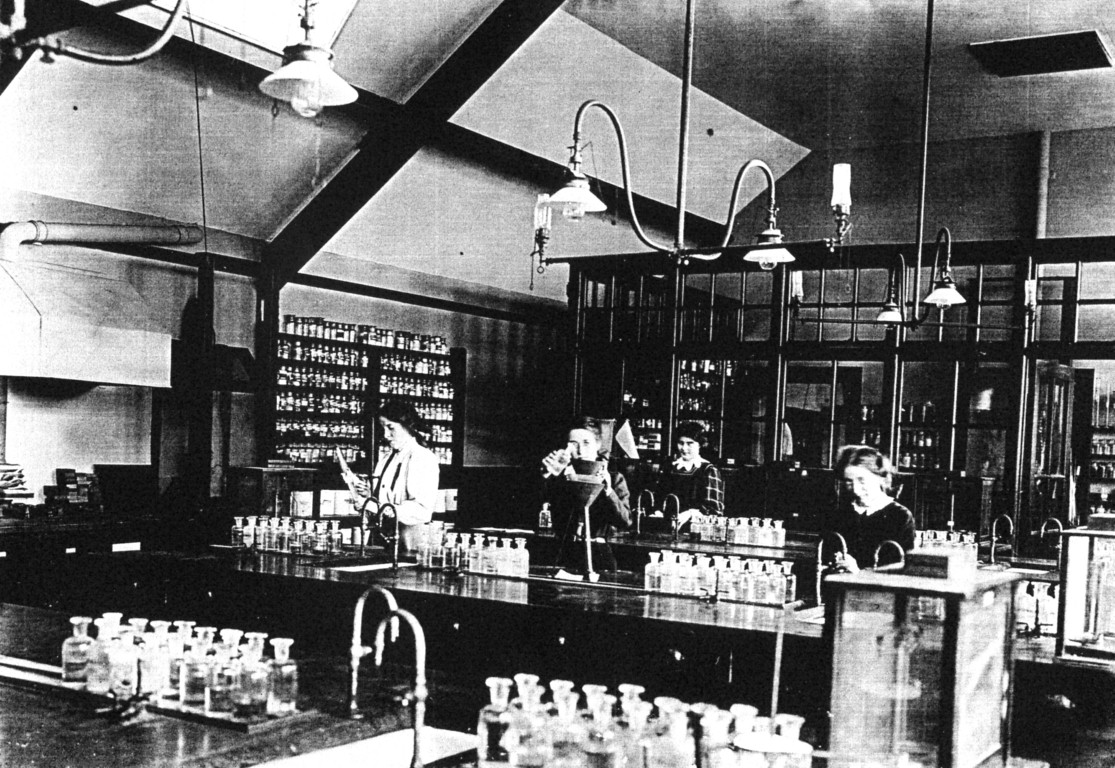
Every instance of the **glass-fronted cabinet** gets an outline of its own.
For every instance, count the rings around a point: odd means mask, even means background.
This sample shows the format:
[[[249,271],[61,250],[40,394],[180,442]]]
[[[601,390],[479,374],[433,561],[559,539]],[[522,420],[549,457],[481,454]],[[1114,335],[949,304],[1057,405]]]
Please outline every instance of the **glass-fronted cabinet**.
[[[1097,513],[1091,517],[1088,526],[1065,531],[1061,559],[1061,583],[1056,652],[1059,660],[1083,664],[1115,666],[1115,514]]]
[[[1073,495],[1073,458],[1072,454],[1074,373],[1071,367],[1052,362],[1039,362],[1036,366],[1029,407],[1025,466],[1027,470],[1025,497],[1015,523],[1015,550],[1019,555],[1030,556],[1044,552],[1042,533],[1047,521],[1057,520],[1065,527],[1075,525],[1076,504]]]
[[[829,577],[825,582],[833,591],[827,605],[826,628],[834,645],[829,767],[840,768],[868,765],[947,766],[952,768],[1003,765],[1009,752],[1009,716],[1013,639],[1013,595],[1017,575],[959,568],[963,573],[949,577],[950,562],[941,572],[931,561],[920,565],[912,552],[904,568]]]

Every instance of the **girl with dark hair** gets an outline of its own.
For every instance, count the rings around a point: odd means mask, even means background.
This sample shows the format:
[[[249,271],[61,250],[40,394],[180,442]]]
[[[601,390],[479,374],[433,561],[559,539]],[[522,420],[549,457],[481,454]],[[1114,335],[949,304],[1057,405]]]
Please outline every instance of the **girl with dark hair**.
[[[370,480],[365,477],[357,479],[355,485],[359,505],[374,516],[381,505],[389,504],[393,506],[398,517],[401,547],[412,551],[417,545],[418,527],[430,522],[437,499],[440,469],[437,457],[424,446],[426,429],[424,421],[411,405],[389,400],[379,410],[378,417],[384,436],[393,451],[379,458]],[[385,511],[385,518],[392,522],[389,506]]]
[[[678,497],[680,504],[679,524],[688,521],[694,514],[721,515],[724,511],[724,496],[722,479],[716,465],[700,455],[706,432],[700,424],[693,422],[680,423],[675,432],[675,442],[677,454],[663,475],[659,484],[659,490],[663,495],[673,493]]]
[[[583,525],[583,508],[578,505],[575,495],[570,492],[569,481],[591,475],[605,488],[589,506],[590,534],[593,540],[592,553],[594,569],[616,570],[616,560],[607,542],[614,529],[626,529],[631,523],[628,487],[624,475],[607,471],[606,447],[602,445],[602,433],[598,420],[582,416],[572,424],[567,434],[566,447],[552,451],[542,459],[542,472],[545,483],[543,497],[552,506],[553,526],[559,537],[558,564],[582,570],[586,567],[583,545],[575,546],[574,541],[585,534],[578,527]]]
[[[906,552],[914,547],[915,519],[910,511],[891,497],[894,470],[889,459],[872,446],[850,445],[840,449],[834,469],[837,485],[837,508],[826,522],[824,532],[839,532],[847,542],[849,553],[837,562],[850,572],[872,565],[877,547],[886,540],[895,541]],[[880,554],[893,554],[886,551]]]

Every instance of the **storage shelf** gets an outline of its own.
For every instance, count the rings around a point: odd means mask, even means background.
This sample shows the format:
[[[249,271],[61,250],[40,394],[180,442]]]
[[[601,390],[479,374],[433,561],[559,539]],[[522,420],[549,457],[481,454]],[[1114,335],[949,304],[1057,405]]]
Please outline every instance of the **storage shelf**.
[[[304,368],[323,368],[327,370],[347,372],[354,375],[362,376],[366,378],[368,369],[363,366],[305,360],[297,360],[290,358],[277,358],[280,366]]]
[[[276,384],[276,389],[287,391],[308,392],[319,392],[333,394],[347,394],[363,395],[365,391],[361,390],[346,389],[330,386],[302,385],[280,384]]]
[[[440,398],[428,396],[409,395],[407,394],[382,392],[379,395],[384,399],[396,399],[400,398],[419,402],[444,405],[447,404],[452,405],[454,398]]]
[[[310,411],[298,411],[282,410],[276,409],[275,413],[277,417],[288,418],[298,417],[304,420],[326,420],[330,421],[339,420],[351,421],[360,420],[364,417],[362,413],[322,413]]]
[[[284,333],[279,333],[278,338],[284,340],[297,341],[303,344],[309,344],[339,347],[362,351],[368,351],[375,350],[379,355],[396,353],[409,356],[424,357],[448,361],[450,354],[430,351],[414,350],[392,346],[386,346],[308,336]]]

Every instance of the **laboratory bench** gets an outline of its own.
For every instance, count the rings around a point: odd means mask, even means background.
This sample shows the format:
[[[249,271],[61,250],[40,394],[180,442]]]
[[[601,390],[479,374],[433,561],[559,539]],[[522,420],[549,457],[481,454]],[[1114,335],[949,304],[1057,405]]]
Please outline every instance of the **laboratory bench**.
[[[429,644],[429,667],[453,682],[463,711],[474,713],[485,701],[484,677],[527,671],[551,678],[616,685],[625,681],[645,685],[649,696],[662,694],[723,705],[745,701],[768,711],[778,656],[779,709],[807,717],[806,738],[815,742],[825,733],[831,670],[830,652],[814,613],[647,593],[639,589],[540,579],[524,580],[417,569],[352,565],[352,558],[317,561],[286,555],[209,548],[183,552],[92,553],[68,560],[51,574],[52,606],[61,618],[74,612],[92,616],[111,609],[154,618],[183,619],[295,637],[295,655],[345,660],[352,629],[352,609],[360,593],[372,582],[388,588],[422,622]],[[1092,766],[1089,755],[1111,752],[1106,729],[1115,721],[1114,680],[1106,671],[1066,666],[1055,661],[1051,637],[1020,638],[1016,645],[1013,709],[1015,752],[1061,765]],[[367,633],[381,614],[382,608],[370,601],[364,624]],[[63,618],[53,642],[60,643],[65,634]],[[1072,762],[1053,759],[1071,753]]]
[[[343,717],[348,670],[342,659],[326,657],[299,658],[299,712],[251,733],[247,733],[146,711],[128,720],[110,720],[83,697],[7,680],[0,681],[0,766],[80,766],[123,768],[146,766],[191,766],[197,768],[241,768],[348,745],[384,734],[411,728],[411,711],[385,695],[376,696],[376,682],[370,669],[361,673],[363,718],[359,721]],[[0,655],[57,666],[62,638],[70,634],[67,614],[48,610],[0,603]],[[438,738],[448,730],[457,732],[454,743],[469,743],[462,731],[475,725],[476,709],[462,709],[464,698],[443,675],[431,675],[426,723],[443,733],[429,732],[427,757],[437,756]],[[475,754],[466,753],[434,763],[445,768],[475,763]],[[393,669],[382,678],[391,682],[407,677],[409,669]]]

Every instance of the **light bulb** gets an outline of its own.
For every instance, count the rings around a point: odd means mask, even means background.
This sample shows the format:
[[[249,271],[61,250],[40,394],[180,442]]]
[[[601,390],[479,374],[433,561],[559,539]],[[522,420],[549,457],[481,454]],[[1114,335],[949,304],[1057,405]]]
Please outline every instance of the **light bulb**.
[[[302,117],[316,117],[322,110],[323,106],[321,98],[321,92],[320,81],[314,80],[298,82],[290,101],[292,109]]]
[[[767,271],[771,271],[776,267],[779,262],[773,259],[761,259],[758,263],[761,270]]]
[[[579,221],[583,219],[585,215],[585,207],[583,203],[570,201],[566,203],[563,208],[563,215],[567,220],[574,221]]]

